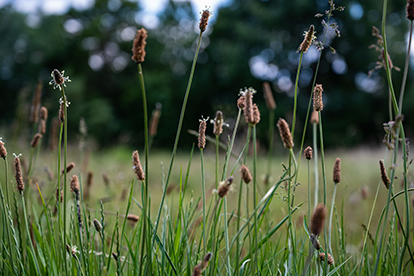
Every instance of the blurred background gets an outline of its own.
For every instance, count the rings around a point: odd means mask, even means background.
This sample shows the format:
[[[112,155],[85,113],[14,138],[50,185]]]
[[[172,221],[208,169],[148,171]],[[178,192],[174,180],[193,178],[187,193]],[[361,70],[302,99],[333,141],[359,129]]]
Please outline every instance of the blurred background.
[[[258,127],[258,134],[264,149],[267,145],[268,113],[264,102],[262,84],[266,81],[271,84],[277,105],[276,116],[292,121],[294,85],[299,58],[298,48],[309,25],[315,25],[317,39],[323,41],[324,26],[320,23],[327,17],[318,18],[314,15],[329,10],[328,0],[279,0],[275,1],[243,0],[187,1],[157,0],[124,1],[118,0],[82,0],[70,1],[0,0],[0,134],[9,141],[30,140],[32,136],[30,124],[30,104],[39,81],[42,85],[42,104],[48,108],[50,117],[57,117],[60,93],[48,85],[53,68],[65,71],[72,81],[66,89],[69,102],[69,139],[76,139],[82,117],[86,123],[89,139],[93,140],[98,148],[119,144],[143,145],[143,120],[141,94],[135,63],[131,61],[131,49],[136,30],[144,26],[148,32],[145,61],[143,65],[150,113],[158,103],[162,103],[162,114],[153,147],[171,149],[197,40],[200,11],[208,5],[213,14],[203,38],[187,109],[180,146],[189,148],[196,139],[184,130],[197,128],[200,116],[213,117],[217,109],[223,110],[225,120],[232,128],[237,112],[236,102],[240,88],[254,87],[258,92],[255,98],[263,117]],[[323,111],[325,143],[327,148],[352,147],[363,145],[378,146],[384,137],[383,124],[388,122],[388,93],[384,69],[376,70],[369,78],[366,74],[380,62],[380,53],[368,47],[378,41],[372,34],[372,26],[381,27],[382,2],[376,0],[350,1],[336,0],[335,5],[346,7],[343,12],[335,11],[331,23],[337,22],[341,37],[335,37],[332,28],[328,33],[321,60],[317,82],[323,84],[325,107]],[[393,1],[388,9],[387,34],[389,53],[394,65],[403,69],[408,35],[409,22],[405,17],[405,1]],[[320,52],[313,45],[304,56],[299,82],[297,140],[301,137],[314,74]],[[411,62],[403,110],[407,137],[413,136],[414,117],[413,72]],[[393,78],[397,94],[399,95],[402,73],[393,69]],[[330,46],[336,49],[336,54],[332,53]]]

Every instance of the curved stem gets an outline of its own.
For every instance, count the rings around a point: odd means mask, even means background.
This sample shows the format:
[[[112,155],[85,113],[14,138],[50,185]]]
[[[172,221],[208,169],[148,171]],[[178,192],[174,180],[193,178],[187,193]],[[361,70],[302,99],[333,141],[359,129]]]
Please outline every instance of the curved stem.
[[[315,209],[318,203],[319,187],[319,179],[318,160],[318,152],[317,133],[317,124],[313,124],[313,144],[314,152],[313,150],[314,160],[314,166],[315,182],[314,201],[314,207]]]

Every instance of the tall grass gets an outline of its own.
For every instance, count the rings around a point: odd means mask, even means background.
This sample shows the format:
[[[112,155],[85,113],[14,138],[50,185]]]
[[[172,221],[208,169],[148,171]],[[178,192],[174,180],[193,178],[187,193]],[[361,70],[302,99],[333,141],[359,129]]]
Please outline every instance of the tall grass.
[[[408,151],[402,116],[403,98],[407,76],[411,37],[409,41],[400,97],[397,101],[390,71],[389,59],[385,58],[384,63],[392,104],[390,109],[395,121],[388,123],[388,144],[381,173],[376,164],[369,165],[375,167],[378,186],[372,206],[367,220],[357,232],[362,238],[348,235],[348,209],[364,209],[363,202],[358,206],[350,205],[343,195],[347,185],[337,174],[341,169],[337,158],[333,175],[334,185],[328,184],[330,178],[326,170],[331,158],[324,153],[323,104],[322,86],[316,83],[316,79],[324,79],[317,74],[325,40],[317,41],[314,32],[315,28],[312,24],[299,48],[299,58],[294,91],[292,129],[283,118],[277,124],[281,138],[274,144],[283,144],[286,149],[280,154],[273,154],[273,137],[275,105],[269,105],[269,151],[264,162],[257,148],[257,126],[260,122],[260,110],[254,102],[258,93],[252,88],[242,89],[237,102],[233,107],[238,113],[235,124],[230,126],[231,137],[222,136],[223,113],[218,112],[214,121],[214,137],[209,136],[206,119],[201,120],[198,133],[191,131],[199,138],[200,161],[193,160],[194,147],[180,162],[187,164],[187,170],[173,168],[184,120],[202,37],[207,27],[210,11],[204,10],[200,22],[198,39],[167,171],[156,152],[149,152],[150,145],[156,137],[154,131],[149,132],[144,75],[145,39],[148,33],[142,29],[138,31],[134,44],[133,59],[137,64],[138,76],[143,103],[144,135],[144,160],[142,169],[137,150],[133,152],[133,164],[137,180],[133,180],[133,174],[117,176],[114,171],[122,170],[124,155],[111,154],[108,162],[98,152],[94,154],[100,163],[96,170],[112,176],[113,187],[82,185],[88,168],[81,168],[72,178],[71,189],[76,197],[69,201],[67,159],[72,156],[67,138],[68,102],[64,88],[69,79],[57,70],[52,71],[53,85],[61,90],[59,147],[57,153],[41,151],[41,144],[31,148],[29,169],[23,173],[17,171],[13,183],[17,185],[13,203],[9,195],[10,172],[5,144],[0,141],[0,154],[6,164],[0,173],[4,180],[0,189],[2,218],[0,267],[2,275],[249,275],[411,275],[414,270],[414,250],[410,241],[412,224],[409,189]],[[301,62],[308,48],[315,44],[321,52],[312,84],[301,143],[295,135],[299,112],[297,103]],[[313,158],[306,153],[312,152],[310,147],[305,150],[307,175],[299,175],[307,125],[312,109],[312,97],[316,116],[312,119]],[[56,175],[44,185],[38,180],[39,166],[55,167]],[[337,25],[328,23],[334,12],[344,10],[330,1],[330,9],[324,13],[327,18],[322,34],[325,38],[329,27],[337,30]],[[388,54],[386,34],[387,0],[384,0],[382,27],[383,51]],[[394,177],[403,174],[403,189],[399,190]],[[343,179],[350,179],[354,172],[342,170]],[[265,174],[266,186],[259,182],[261,173]],[[401,154],[403,161],[399,168],[396,163]],[[117,193],[122,184],[126,194]],[[374,214],[380,213],[378,223],[374,218]],[[156,186],[157,179],[162,185],[162,189]],[[349,249],[356,244],[358,251]],[[240,118],[243,111],[246,123]],[[210,194],[209,183],[214,183]],[[25,152],[29,146],[19,149]],[[308,183],[305,189],[300,183]],[[237,196],[231,195],[235,188]]]

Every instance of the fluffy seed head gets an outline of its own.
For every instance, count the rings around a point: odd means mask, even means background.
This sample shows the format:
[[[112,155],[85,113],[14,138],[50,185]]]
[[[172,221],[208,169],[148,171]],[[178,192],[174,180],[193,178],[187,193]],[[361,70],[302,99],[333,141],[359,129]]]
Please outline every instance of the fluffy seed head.
[[[140,161],[139,155],[137,150],[133,152],[132,156],[133,168],[137,177],[137,179],[141,181],[145,180],[145,175],[142,167]]]
[[[68,173],[75,167],[75,163],[73,162],[72,162],[68,164],[66,168],[66,173]],[[65,173],[65,169],[63,169],[62,172],[63,175]]]
[[[285,148],[289,149],[293,148],[294,144],[293,141],[289,127],[288,123],[283,119],[281,118],[279,118],[277,125],[280,135],[281,138]]]
[[[4,160],[5,159],[7,155],[7,151],[4,145],[4,142],[0,140],[0,158],[1,156]]]
[[[24,184],[23,180],[21,167],[19,155],[15,155],[14,163],[15,171],[15,177],[17,186],[17,190],[22,194],[22,193],[24,189]]]
[[[323,89],[321,84],[316,84],[314,88],[313,95],[313,104],[314,110],[318,112],[323,110],[323,106],[322,95]]]
[[[240,169],[241,175],[242,180],[247,184],[249,184],[252,180],[252,176],[247,166],[243,164]]]
[[[213,133],[218,136],[223,132],[223,114],[222,112],[218,110],[216,113],[216,115],[214,121],[214,126]]]
[[[231,185],[233,181],[233,177],[230,177],[224,181],[220,183],[217,193],[220,198],[222,198],[227,195],[227,194],[230,189]]]
[[[137,63],[142,63],[144,60],[146,54],[145,49],[147,35],[147,31],[143,28],[139,29],[141,30],[137,30],[137,32],[133,42],[133,46],[132,51],[133,55],[131,59]]]
[[[333,265],[334,263],[333,257],[328,253],[327,261],[328,265]],[[319,252],[319,257],[322,263],[323,262],[325,261],[325,253],[321,252],[320,254]]]
[[[382,181],[387,189],[389,189],[390,183],[391,182],[388,176],[384,165],[384,161],[383,160],[379,160],[380,168],[381,177]]]
[[[269,110],[275,110],[276,108],[276,104],[272,93],[271,88],[268,82],[264,82],[263,85],[264,97],[266,105]]]
[[[102,226],[100,222],[96,219],[94,219],[93,222],[95,228],[97,232],[100,232],[102,230]]]
[[[78,193],[79,195],[79,187],[80,189],[78,177],[77,175],[73,175],[71,179],[70,185],[71,191],[77,195]]]
[[[139,216],[132,214],[128,214],[127,216],[127,220],[128,220],[135,223],[136,222],[138,222],[139,218]]]
[[[205,10],[203,10],[200,21],[199,26],[200,32],[203,33],[205,31],[208,24],[209,16],[210,18],[211,12],[207,9]]]
[[[317,124],[315,125],[319,124],[319,115],[317,111],[313,110],[311,116],[310,120],[311,124]]]
[[[406,12],[406,16],[408,20],[414,20],[414,0],[407,0]]]
[[[198,142],[198,146],[200,149],[204,149],[206,144],[205,132],[206,130],[206,123],[207,119],[200,119],[199,122],[199,131]]]
[[[305,157],[307,160],[311,160],[313,155],[313,150],[309,145],[306,149],[305,147],[304,153]]]
[[[336,158],[333,170],[333,180],[335,184],[337,184],[341,182],[341,162],[340,158]]]
[[[38,133],[36,133],[31,142],[31,147],[33,148],[37,147],[38,144],[40,140],[41,137],[42,139],[42,134]]]
[[[323,204],[319,203],[315,209],[311,218],[311,224],[310,229],[312,234],[313,234],[317,237],[322,231],[323,229],[326,216],[327,212],[326,208]]]
[[[305,33],[305,37],[303,41],[300,46],[300,51],[303,51],[301,52],[305,53],[307,52],[315,37],[314,34],[314,25],[312,25],[308,28],[310,29],[306,32]]]

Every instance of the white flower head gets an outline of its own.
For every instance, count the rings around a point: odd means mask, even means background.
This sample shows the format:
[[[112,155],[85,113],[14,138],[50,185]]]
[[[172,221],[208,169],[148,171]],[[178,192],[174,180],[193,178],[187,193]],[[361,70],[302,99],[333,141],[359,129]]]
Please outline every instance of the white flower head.
[[[53,85],[54,90],[55,89],[58,87],[60,91],[62,88],[62,86],[66,87],[66,82],[71,82],[71,81],[67,75],[65,78],[64,73],[65,72],[64,70],[60,72],[56,69],[54,69],[51,74],[52,79],[49,83],[49,85]]]

